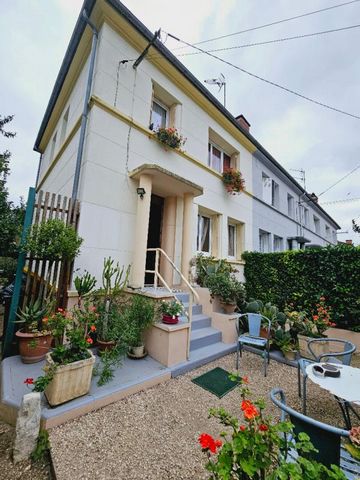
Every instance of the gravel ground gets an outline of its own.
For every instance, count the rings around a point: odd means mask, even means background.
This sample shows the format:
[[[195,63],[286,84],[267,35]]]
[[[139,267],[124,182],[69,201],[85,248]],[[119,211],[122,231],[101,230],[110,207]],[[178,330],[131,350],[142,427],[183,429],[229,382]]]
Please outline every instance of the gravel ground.
[[[208,478],[203,466],[205,459],[197,442],[200,433],[205,431],[217,437],[221,429],[216,419],[208,419],[208,411],[210,407],[223,407],[235,415],[240,416],[240,392],[236,389],[220,399],[192,383],[191,379],[217,366],[233,372],[235,363],[235,354],[231,354],[198,369],[122,400],[116,403],[56,428],[50,432],[53,460],[58,480],[124,480],[188,480]],[[271,361],[267,379],[263,377],[260,357],[246,352],[243,357],[240,373],[249,376],[251,388],[255,397],[267,397],[270,390],[274,387],[281,387],[285,390],[289,404],[299,410],[300,406],[297,395],[297,374],[296,369]],[[342,418],[338,406],[329,394],[309,382],[308,395],[309,415],[338,426],[342,426]],[[268,412],[278,416],[276,408],[269,401]]]
[[[14,466],[11,460],[11,455],[13,442],[14,428],[4,423],[0,422],[0,480],[50,480],[51,478],[48,465],[42,464],[31,465],[31,462],[22,462]]]

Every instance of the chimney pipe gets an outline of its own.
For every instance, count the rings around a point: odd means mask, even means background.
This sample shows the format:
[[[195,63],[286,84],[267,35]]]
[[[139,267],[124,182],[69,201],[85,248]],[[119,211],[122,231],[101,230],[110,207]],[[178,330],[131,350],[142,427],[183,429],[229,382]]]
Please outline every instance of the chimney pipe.
[[[242,114],[234,118],[236,119],[236,120],[242,128],[249,132],[250,131],[250,127],[251,125],[247,120],[244,115],[243,116]]]

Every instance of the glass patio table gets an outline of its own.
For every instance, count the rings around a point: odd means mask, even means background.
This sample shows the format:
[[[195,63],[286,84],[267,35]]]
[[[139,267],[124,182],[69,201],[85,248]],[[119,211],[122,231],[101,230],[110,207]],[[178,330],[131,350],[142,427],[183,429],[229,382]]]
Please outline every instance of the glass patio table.
[[[359,414],[354,409],[351,404],[360,406],[360,369],[345,365],[327,362],[328,363],[323,362],[319,363],[311,363],[306,368],[306,372],[310,380],[324,389],[330,392],[336,399],[341,409],[347,429],[350,431],[351,427],[350,410],[360,420]],[[340,376],[338,377],[321,376],[315,373],[314,374],[313,366],[321,366],[326,364],[335,366],[340,369]]]

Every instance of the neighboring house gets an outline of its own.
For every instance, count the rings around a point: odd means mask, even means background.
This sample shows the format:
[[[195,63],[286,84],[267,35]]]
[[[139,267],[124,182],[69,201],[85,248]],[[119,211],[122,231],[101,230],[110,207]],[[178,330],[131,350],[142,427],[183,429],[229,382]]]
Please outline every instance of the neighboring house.
[[[79,235],[85,239],[75,268],[86,269],[100,277],[104,257],[111,256],[123,264],[132,264],[131,286],[138,287],[144,286],[147,247],[161,247],[186,276],[191,259],[198,252],[230,260],[242,270],[241,253],[246,250],[276,251],[297,247],[304,242],[321,245],[336,243],[336,231],[339,227],[249,133],[249,125],[243,116],[233,117],[183,65],[157,39],[135,70],[133,64],[155,36],[117,0],[86,0],[83,7],[98,33],[92,40],[92,31],[81,14],[78,20],[51,96],[35,145],[41,156],[36,188],[78,198],[80,203]],[[175,126],[187,139],[182,152],[163,148],[150,129],[159,126]],[[228,165],[241,170],[246,183],[246,192],[233,196],[226,192],[221,177],[222,169]],[[82,113],[88,79],[91,54],[96,45],[96,54],[92,77],[91,94],[87,109]],[[161,270],[165,279],[171,286],[180,280],[167,263],[161,262]],[[153,267],[148,257],[147,269]],[[81,168],[75,175],[76,165]]]

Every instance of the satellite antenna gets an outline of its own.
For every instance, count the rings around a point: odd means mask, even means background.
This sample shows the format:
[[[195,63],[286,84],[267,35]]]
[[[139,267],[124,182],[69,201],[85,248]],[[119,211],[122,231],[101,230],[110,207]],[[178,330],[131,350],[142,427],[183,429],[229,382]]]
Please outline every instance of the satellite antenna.
[[[224,75],[221,73],[218,78],[216,78],[204,80],[204,84],[205,83],[212,85],[217,85],[219,88],[218,92],[220,92],[223,87],[224,89],[224,99],[223,101],[224,105],[225,108],[226,104],[226,83]]]

